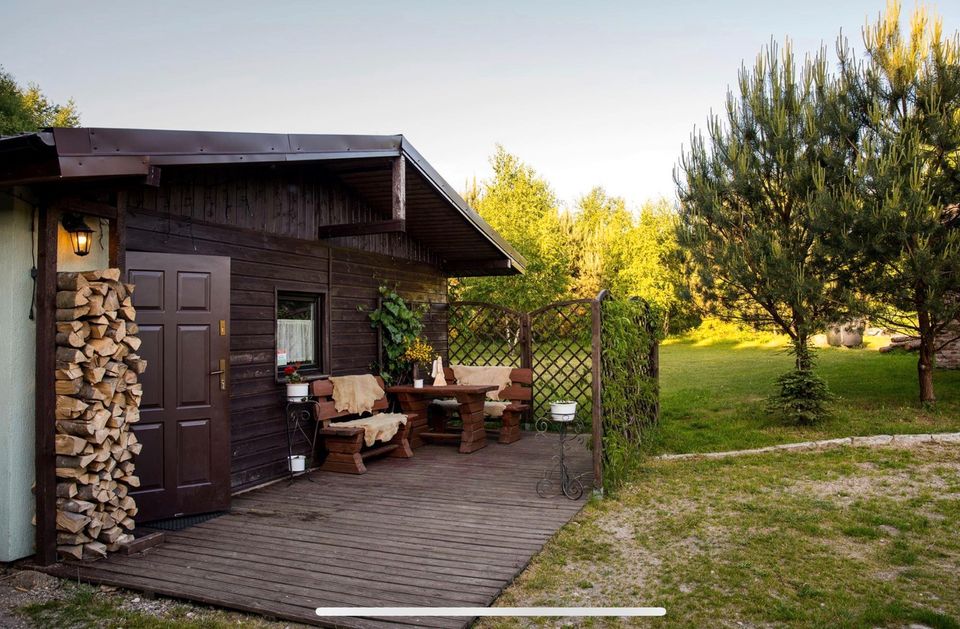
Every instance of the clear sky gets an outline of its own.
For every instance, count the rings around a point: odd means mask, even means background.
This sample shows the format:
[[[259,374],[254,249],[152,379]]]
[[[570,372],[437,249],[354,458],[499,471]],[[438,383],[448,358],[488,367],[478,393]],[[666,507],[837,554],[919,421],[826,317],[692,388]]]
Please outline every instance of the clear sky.
[[[381,134],[404,133],[451,184],[462,190],[467,179],[489,176],[488,158],[498,142],[532,165],[550,181],[560,198],[569,202],[598,184],[634,205],[661,195],[673,198],[672,169],[694,125],[702,125],[711,109],[718,109],[743,60],[751,62],[770,37],[790,36],[801,53],[834,43],[841,29],[858,45],[863,24],[884,8],[883,0],[766,0],[622,2],[584,0],[432,2],[318,1],[60,2],[0,0],[0,64],[21,82],[35,81],[55,100],[76,99],[84,125],[246,131]],[[935,0],[930,6],[942,16],[948,33],[960,29],[960,0]]]

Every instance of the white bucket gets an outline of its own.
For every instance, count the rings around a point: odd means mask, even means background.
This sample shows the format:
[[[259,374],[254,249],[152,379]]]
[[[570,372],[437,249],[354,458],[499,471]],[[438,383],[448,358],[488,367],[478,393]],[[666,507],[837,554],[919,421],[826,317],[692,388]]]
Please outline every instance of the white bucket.
[[[304,401],[308,398],[309,392],[309,383],[289,383],[286,385],[287,391],[287,399],[291,402],[299,402]]]
[[[563,401],[559,402],[551,402],[551,416],[554,421],[561,422],[572,422],[575,418],[576,409],[577,403],[572,401]]]
[[[306,455],[294,455],[289,457],[289,466],[291,472],[301,472],[305,471],[305,467]]]

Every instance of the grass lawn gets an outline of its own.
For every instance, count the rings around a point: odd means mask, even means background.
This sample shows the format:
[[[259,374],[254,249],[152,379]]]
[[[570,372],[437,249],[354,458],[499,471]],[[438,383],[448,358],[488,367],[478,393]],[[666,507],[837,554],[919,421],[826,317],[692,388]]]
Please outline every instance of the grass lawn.
[[[767,412],[765,399],[774,392],[776,377],[790,368],[792,358],[786,354],[783,337],[751,337],[739,340],[679,338],[666,340],[661,349],[661,427],[651,436],[650,449],[654,452],[707,452],[758,447],[787,442],[858,435],[960,431],[960,370],[939,370],[934,377],[938,403],[934,409],[923,409],[917,400],[916,354],[902,352],[882,354],[875,350],[886,343],[885,339],[868,337],[866,349],[823,348],[819,352],[818,371],[837,397],[831,407],[833,415],[819,426],[812,428],[784,426],[779,419]]]
[[[557,535],[518,580],[498,600],[497,605],[665,606],[668,616],[641,624],[660,627],[715,626],[902,627],[915,623],[934,628],[960,627],[960,538],[956,535],[960,512],[960,449],[955,444],[904,449],[840,448],[828,451],[755,455],[720,460],[648,461],[636,482],[614,499],[595,501]],[[481,623],[481,628],[543,623],[490,620]]]

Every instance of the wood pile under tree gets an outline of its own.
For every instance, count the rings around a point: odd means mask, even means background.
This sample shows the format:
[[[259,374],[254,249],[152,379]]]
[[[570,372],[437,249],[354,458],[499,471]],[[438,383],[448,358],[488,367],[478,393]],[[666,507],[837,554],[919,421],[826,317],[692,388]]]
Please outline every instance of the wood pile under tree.
[[[139,409],[142,392],[139,376],[147,366],[137,353],[140,343],[131,296],[134,286],[120,282],[119,268],[79,273],[57,273],[56,400],[57,550],[62,557],[89,559],[102,557],[132,541],[137,505],[129,492],[141,484],[135,473],[134,459],[142,448],[130,426],[140,420]]]

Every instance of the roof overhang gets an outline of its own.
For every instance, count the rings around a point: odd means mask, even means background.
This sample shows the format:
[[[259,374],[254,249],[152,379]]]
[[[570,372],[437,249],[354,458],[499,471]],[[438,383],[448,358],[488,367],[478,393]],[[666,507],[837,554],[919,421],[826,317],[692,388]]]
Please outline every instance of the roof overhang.
[[[395,158],[403,157],[406,165],[407,214],[403,231],[439,255],[449,276],[522,274],[525,264],[523,257],[479,216],[402,135],[346,135],[276,134],[97,128],[57,128],[36,133],[0,138],[0,186],[53,184],[58,182],[129,178],[152,178],[157,168],[209,165],[318,162],[375,205],[391,190],[390,166]]]

